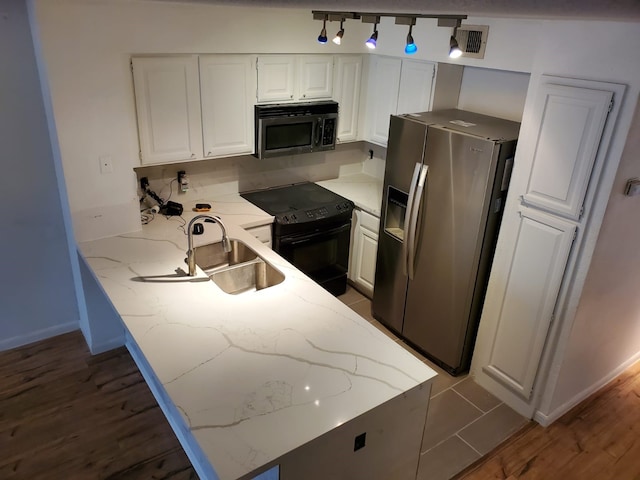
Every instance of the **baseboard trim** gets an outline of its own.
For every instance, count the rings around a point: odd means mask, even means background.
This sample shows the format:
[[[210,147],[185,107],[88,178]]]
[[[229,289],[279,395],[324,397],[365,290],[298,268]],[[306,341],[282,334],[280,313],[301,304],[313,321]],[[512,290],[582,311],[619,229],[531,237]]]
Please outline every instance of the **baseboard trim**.
[[[0,340],[0,351],[8,350],[30,344],[42,340],[73,331],[78,330],[79,328],[79,324],[76,320],[75,322],[68,322],[32,332],[28,334],[14,337],[8,339]]]
[[[563,404],[548,414],[545,414],[540,411],[536,411],[534,415],[534,420],[545,428],[550,425],[578,404],[602,388],[621,374],[628,368],[635,363],[640,360],[640,351],[639,351],[604,377],[579,393]]]
[[[125,340],[124,335],[108,340],[109,341],[104,341],[94,345],[90,345],[90,350],[92,355],[95,355],[124,346],[125,346]]]

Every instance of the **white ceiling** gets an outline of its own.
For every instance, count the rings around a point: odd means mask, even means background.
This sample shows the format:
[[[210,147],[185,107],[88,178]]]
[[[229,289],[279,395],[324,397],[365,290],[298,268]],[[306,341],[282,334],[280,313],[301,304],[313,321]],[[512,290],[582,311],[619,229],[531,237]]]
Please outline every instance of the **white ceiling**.
[[[465,14],[471,16],[581,19],[604,20],[640,21],[640,0],[177,0],[182,2],[271,7],[304,8],[315,10],[403,13],[436,13]]]

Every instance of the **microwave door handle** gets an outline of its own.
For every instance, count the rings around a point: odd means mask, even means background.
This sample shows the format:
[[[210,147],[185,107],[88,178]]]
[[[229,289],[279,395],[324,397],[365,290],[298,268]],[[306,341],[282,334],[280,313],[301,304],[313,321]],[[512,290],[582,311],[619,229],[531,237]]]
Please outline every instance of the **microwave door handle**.
[[[318,124],[317,122],[316,128],[314,146],[319,146],[322,136],[322,130],[323,128],[321,119],[318,119]]]
[[[408,244],[407,264],[408,268],[408,278],[413,280],[415,272],[415,256],[418,233],[418,217],[423,197],[428,171],[428,165],[422,165],[415,193],[415,197],[411,214]]]

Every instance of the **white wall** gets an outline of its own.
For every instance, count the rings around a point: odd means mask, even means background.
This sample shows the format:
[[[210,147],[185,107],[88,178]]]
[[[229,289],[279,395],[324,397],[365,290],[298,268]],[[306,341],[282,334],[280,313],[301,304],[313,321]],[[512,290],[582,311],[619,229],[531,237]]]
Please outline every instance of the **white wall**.
[[[514,121],[521,122],[529,83],[530,75],[526,73],[504,71],[466,66],[464,70],[460,92],[458,108],[484,114],[491,115]]]
[[[2,232],[0,236],[0,250],[2,254],[2,287],[0,293],[0,351],[78,328],[79,315],[70,258],[70,245],[68,241],[53,155],[25,1],[21,0],[4,0],[0,9],[0,87],[2,98],[0,112],[0,140],[3,172],[0,176],[0,202],[3,206]]]

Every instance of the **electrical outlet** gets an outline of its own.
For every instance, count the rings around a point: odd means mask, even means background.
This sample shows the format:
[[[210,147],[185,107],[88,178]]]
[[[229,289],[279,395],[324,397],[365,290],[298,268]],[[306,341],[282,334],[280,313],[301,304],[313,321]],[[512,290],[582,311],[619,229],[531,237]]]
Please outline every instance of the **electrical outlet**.
[[[629,179],[626,185],[625,190],[625,195],[630,196],[635,196],[640,195],[640,178],[632,178],[634,179]]]
[[[185,171],[183,170],[177,172],[177,179],[179,187],[179,190],[184,193],[188,191],[188,178]]]
[[[363,433],[355,437],[354,442],[354,452],[364,447],[365,447],[366,441],[366,432]]]

